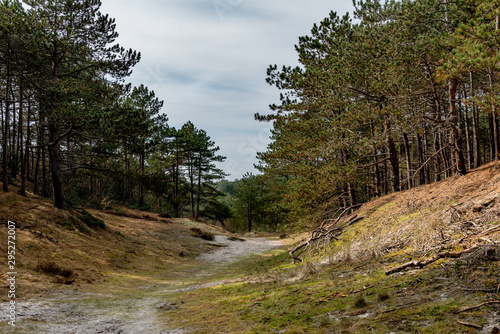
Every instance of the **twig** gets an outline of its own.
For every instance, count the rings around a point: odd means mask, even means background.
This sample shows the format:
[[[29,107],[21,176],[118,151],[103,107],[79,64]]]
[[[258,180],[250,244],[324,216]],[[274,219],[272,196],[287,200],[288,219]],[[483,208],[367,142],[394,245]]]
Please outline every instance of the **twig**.
[[[463,291],[472,292],[476,292],[493,293],[499,293],[497,292],[498,290],[496,289],[460,289]]]
[[[494,304],[500,304],[500,301],[495,300],[491,300],[478,305],[454,312],[456,314],[462,313],[468,311],[474,310],[475,309],[480,308],[487,305]]]
[[[362,289],[352,292],[352,294],[356,294],[367,290],[373,288],[374,288],[373,284],[372,286],[364,287]]]
[[[481,236],[485,236],[491,233],[495,232],[500,231],[500,225],[498,225],[496,226],[491,228],[480,233],[478,234]]]
[[[381,312],[381,314],[389,313],[402,309],[407,308],[407,307],[415,304],[414,302],[410,302],[410,303],[405,304],[399,307],[388,310]]]
[[[484,327],[482,326],[473,324],[460,321],[457,320],[457,324],[458,322],[459,324],[474,328],[478,329],[482,329]]]

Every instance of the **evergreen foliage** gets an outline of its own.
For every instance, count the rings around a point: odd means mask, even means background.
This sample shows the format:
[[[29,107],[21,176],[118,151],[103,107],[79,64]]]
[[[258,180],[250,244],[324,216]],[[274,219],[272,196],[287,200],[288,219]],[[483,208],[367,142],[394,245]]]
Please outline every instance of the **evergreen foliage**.
[[[267,82],[280,90],[280,103],[270,106],[272,114],[255,116],[258,121],[273,121],[272,140],[267,151],[259,153],[260,167],[265,179],[286,179],[279,191],[278,203],[288,210],[288,221],[315,223],[335,216],[346,208],[355,208],[358,204],[388,193],[412,188],[458,174],[465,174],[467,170],[498,158],[500,145],[498,117],[499,11],[498,1],[438,1],[434,0],[390,1],[367,0],[355,2],[354,22],[348,14],[340,18],[334,11],[320,23],[314,25],[309,36],[300,37],[296,49],[301,66],[293,67],[270,65]]]
[[[0,4],[0,109],[2,118],[1,149],[3,191],[9,191],[10,184],[20,184],[22,195],[28,189],[41,196],[53,198],[55,207],[61,209],[71,205],[96,205],[107,207],[112,201],[179,217],[185,215],[201,216],[206,207],[212,217],[220,194],[213,183],[226,175],[214,165],[226,159],[216,153],[219,149],[206,133],[189,122],[180,130],[169,127],[166,115],[162,112],[163,102],[145,86],[131,87],[123,82],[140,59],[140,53],[126,49],[115,43],[118,34],[115,30],[115,20],[100,12],[101,0],[25,0],[26,10],[18,0],[3,0]],[[102,227],[99,222],[89,218],[87,223],[92,227]]]

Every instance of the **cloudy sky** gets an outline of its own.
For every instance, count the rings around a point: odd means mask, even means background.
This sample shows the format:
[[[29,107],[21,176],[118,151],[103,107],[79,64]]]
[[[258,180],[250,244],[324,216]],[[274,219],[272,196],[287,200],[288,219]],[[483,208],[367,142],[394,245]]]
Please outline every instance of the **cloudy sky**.
[[[119,42],[122,46],[140,51],[143,57],[128,80],[135,85],[145,84],[165,102],[163,110],[169,116],[169,124],[178,128],[188,121],[192,121],[197,128],[204,129],[220,148],[219,152],[228,158],[221,166],[229,175],[229,179],[239,178],[246,172],[256,172],[253,168],[256,152],[265,150],[269,140],[271,124],[258,122],[253,119],[255,113],[265,114],[269,112],[268,105],[279,101],[279,91],[266,83],[266,69],[270,64],[285,65],[297,65],[297,56],[294,48],[299,36],[308,35],[314,23],[318,23],[333,10],[342,15],[353,10],[350,0],[129,0],[102,0],[101,11],[116,19]]]

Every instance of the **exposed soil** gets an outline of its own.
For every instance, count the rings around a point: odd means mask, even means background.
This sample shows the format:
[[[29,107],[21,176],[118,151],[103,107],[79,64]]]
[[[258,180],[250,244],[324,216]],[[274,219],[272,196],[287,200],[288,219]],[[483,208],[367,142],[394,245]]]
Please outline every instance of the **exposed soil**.
[[[273,248],[281,245],[281,241],[259,238],[240,240],[230,240],[225,236],[217,235],[214,242],[219,246],[214,251],[202,254],[195,260],[200,266],[179,273],[176,284],[152,284],[136,288],[139,292],[131,292],[132,297],[120,297],[95,293],[85,293],[72,290],[58,291],[53,291],[50,298],[24,301],[18,301],[17,316],[17,327],[9,331],[19,333],[90,334],[99,333],[134,334],[177,334],[190,332],[188,328],[167,329],[168,325],[160,323],[157,319],[158,313],[178,308],[167,300],[169,294],[222,285],[223,281],[203,283],[195,283],[207,279],[213,272],[223,270],[225,266],[243,256],[262,253]],[[0,316],[0,321],[3,325],[9,321],[4,311]],[[186,279],[185,287],[177,288],[183,281],[183,274]],[[9,305],[3,302],[2,306],[5,310]],[[9,327],[3,327],[4,332]]]

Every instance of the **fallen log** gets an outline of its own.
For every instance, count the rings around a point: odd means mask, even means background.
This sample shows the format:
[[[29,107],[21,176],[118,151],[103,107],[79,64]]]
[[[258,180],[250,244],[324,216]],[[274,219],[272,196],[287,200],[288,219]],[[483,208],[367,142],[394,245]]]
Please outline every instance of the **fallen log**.
[[[468,249],[462,251],[456,252],[446,252],[440,253],[436,255],[430,259],[421,261],[414,261],[408,262],[402,265],[386,271],[386,275],[390,275],[403,270],[407,268],[414,267],[422,268],[443,258],[458,258],[481,247],[481,245],[475,245]]]

